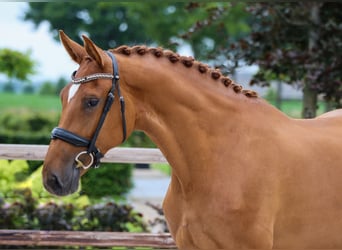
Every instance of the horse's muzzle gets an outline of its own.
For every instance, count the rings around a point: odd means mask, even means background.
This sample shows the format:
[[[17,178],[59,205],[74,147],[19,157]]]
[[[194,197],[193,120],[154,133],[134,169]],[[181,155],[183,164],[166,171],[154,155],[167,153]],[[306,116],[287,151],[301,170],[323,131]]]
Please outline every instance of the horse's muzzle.
[[[62,178],[60,174],[55,172],[49,171],[44,171],[44,168],[43,171],[43,184],[46,190],[51,193],[60,196],[65,196],[73,193],[77,191],[79,183],[80,175],[80,170],[74,167],[73,167],[70,175],[63,175],[66,177]]]

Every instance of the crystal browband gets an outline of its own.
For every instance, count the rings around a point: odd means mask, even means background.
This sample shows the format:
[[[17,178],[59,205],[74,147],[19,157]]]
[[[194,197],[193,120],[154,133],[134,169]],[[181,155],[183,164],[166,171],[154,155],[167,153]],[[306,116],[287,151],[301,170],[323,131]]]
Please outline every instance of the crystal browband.
[[[95,74],[94,74],[83,77],[72,79],[72,83],[75,84],[80,84],[84,83],[98,79],[109,78],[107,79],[112,79],[115,77],[111,74],[107,73],[97,73]]]

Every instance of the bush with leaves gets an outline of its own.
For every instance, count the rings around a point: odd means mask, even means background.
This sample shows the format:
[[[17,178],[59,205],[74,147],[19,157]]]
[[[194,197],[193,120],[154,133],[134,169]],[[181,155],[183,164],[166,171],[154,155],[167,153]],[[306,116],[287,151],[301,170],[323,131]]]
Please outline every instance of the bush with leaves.
[[[27,177],[28,173],[29,167],[26,161],[16,160],[11,161],[5,160],[0,160],[0,193],[8,195],[9,194],[11,195],[14,189],[16,184],[22,181]]]
[[[34,198],[30,189],[24,189],[15,192],[15,196],[10,199],[6,199],[0,195],[0,229],[25,229],[54,230],[103,231],[111,231],[126,232],[128,231],[143,232],[147,231],[147,227],[142,218],[142,214],[135,212],[130,205],[122,204],[118,204],[113,201],[85,206],[80,206],[75,204],[51,201],[43,204],[40,204],[38,199]]]
[[[57,118],[51,115],[39,113],[38,112],[20,113],[13,114],[13,112],[5,112],[0,115],[0,139],[1,143],[28,144],[48,144],[50,140],[50,134],[51,128],[57,124]]]
[[[120,164],[106,163],[102,163],[99,168],[88,171],[81,179],[82,189],[82,193],[90,197],[91,198],[96,199],[107,196],[114,197],[121,197],[126,194],[131,189],[133,185],[131,176],[132,174],[133,164]]]

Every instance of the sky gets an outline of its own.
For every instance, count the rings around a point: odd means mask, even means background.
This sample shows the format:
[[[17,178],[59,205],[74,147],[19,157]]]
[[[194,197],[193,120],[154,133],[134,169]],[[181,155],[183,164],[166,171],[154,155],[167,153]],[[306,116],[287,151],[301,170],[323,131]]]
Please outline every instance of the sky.
[[[23,21],[21,17],[23,16],[24,12],[28,7],[27,2],[0,2],[0,29],[1,33],[0,40],[0,48],[8,48],[22,52],[25,52],[31,49],[31,58],[36,61],[38,65],[36,68],[37,74],[31,77],[31,81],[56,80],[61,77],[65,77],[68,79],[71,74],[78,66],[72,61],[60,42],[54,40],[48,30],[48,23],[43,23],[36,29],[33,23],[27,21]]]

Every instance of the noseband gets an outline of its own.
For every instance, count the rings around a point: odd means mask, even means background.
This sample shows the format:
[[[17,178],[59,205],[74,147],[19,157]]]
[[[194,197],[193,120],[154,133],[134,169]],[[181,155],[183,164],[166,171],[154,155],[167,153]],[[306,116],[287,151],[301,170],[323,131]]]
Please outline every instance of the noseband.
[[[126,141],[126,130],[125,107],[125,103],[124,99],[121,95],[119,83],[119,74],[117,61],[112,53],[108,51],[105,52],[111,57],[113,68],[113,75],[108,73],[98,73],[75,79],[76,78],[71,79],[73,84],[81,84],[98,79],[112,79],[112,85],[107,97],[105,105],[97,126],[91,140],[85,138],[67,130],[59,127],[54,128],[51,133],[51,139],[59,139],[78,147],[87,147],[87,150],[81,152],[76,156],[75,160],[77,169],[79,167],[86,169],[92,166],[96,168],[100,165],[100,160],[103,156],[99,149],[95,146],[97,138],[102,127],[108,112],[113,104],[115,97],[115,89],[119,97],[121,108],[121,113],[123,133],[123,138],[122,142]],[[80,158],[83,155],[88,155],[90,158],[90,164],[84,164]]]

